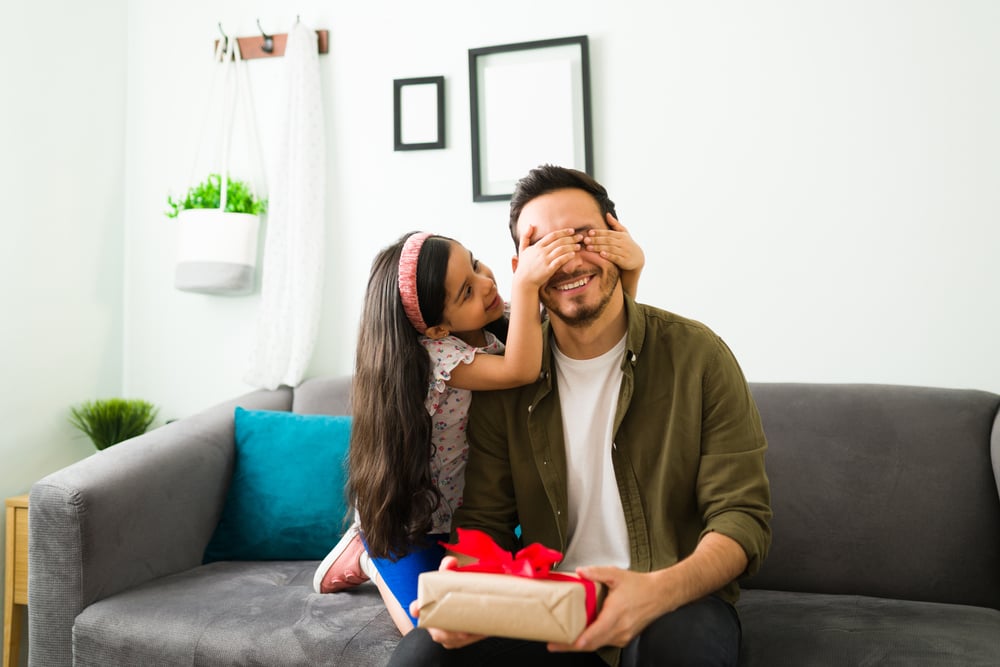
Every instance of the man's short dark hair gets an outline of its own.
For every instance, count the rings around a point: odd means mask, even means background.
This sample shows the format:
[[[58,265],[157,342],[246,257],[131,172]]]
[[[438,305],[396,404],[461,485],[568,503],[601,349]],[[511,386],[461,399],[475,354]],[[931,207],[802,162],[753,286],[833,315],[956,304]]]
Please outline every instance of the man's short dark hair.
[[[609,212],[617,219],[614,203],[608,196],[606,189],[591,176],[579,170],[546,164],[533,169],[517,182],[510,203],[509,229],[516,249],[518,246],[517,223],[523,207],[534,198],[560,189],[573,188],[584,190],[594,197],[601,211],[603,220]]]

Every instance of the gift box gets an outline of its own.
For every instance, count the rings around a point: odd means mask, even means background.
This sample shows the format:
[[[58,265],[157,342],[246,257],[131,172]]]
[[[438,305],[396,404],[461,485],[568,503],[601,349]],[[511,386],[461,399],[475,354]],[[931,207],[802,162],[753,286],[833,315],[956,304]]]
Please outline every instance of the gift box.
[[[597,614],[599,585],[575,576],[551,572],[550,568],[562,558],[562,554],[536,543],[513,555],[501,549],[483,532],[458,529],[458,544],[444,545],[451,551],[477,559],[475,563],[457,569],[422,573],[418,580],[418,597],[420,608],[418,626],[493,636],[561,643],[572,643]]]
[[[420,605],[419,626],[494,636],[551,642],[572,643],[587,625],[586,590],[578,581],[562,581],[524,578],[512,575],[459,571],[422,572],[418,581],[418,597]]]

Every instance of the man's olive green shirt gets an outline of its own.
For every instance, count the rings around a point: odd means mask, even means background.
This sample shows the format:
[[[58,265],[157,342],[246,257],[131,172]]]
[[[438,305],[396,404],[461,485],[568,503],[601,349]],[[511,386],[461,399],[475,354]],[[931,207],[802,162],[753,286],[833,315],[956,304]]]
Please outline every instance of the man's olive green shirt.
[[[746,552],[749,564],[745,575],[757,571],[770,544],[770,492],[764,464],[766,441],[756,407],[737,361],[723,341],[703,324],[626,299],[627,339],[621,366],[623,374],[614,425],[612,458],[630,543],[631,571],[647,572],[666,568],[692,553],[702,536],[712,530],[736,540]],[[531,385],[508,390],[475,393],[469,415],[469,452],[463,505],[456,513],[452,526],[485,530],[503,547],[512,551],[536,541],[565,553],[567,545],[567,465],[558,388],[555,378],[548,323],[543,328],[545,343],[540,379]],[[736,581],[717,592],[723,598],[734,603],[739,595]],[[512,532],[519,523],[522,531],[519,542]]]

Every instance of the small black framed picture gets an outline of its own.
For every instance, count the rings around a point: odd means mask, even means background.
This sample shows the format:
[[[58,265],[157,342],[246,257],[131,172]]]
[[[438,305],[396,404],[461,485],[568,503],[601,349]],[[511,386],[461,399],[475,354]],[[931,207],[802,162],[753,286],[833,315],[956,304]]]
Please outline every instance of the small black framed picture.
[[[540,164],[549,163],[593,173],[589,49],[587,35],[469,49],[469,62],[473,190],[475,202],[509,200],[518,179]]]
[[[394,79],[394,150],[399,151],[434,149],[445,148],[444,83],[444,76]]]

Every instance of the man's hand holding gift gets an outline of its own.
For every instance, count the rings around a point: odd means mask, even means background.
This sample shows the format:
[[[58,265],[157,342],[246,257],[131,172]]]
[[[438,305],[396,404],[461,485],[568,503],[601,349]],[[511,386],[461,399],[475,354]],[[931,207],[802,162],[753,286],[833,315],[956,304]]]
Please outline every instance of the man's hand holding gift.
[[[693,554],[670,567],[647,573],[638,573],[614,567],[582,567],[577,569],[577,574],[606,587],[607,591],[597,618],[570,644],[549,644],[550,651],[594,651],[603,646],[623,647],[642,632],[655,619],[715,591],[721,581],[734,580],[746,566],[746,557],[740,546],[732,539],[717,532],[710,532],[703,537]]]
[[[657,615],[650,613],[652,607],[642,601],[652,601],[651,593],[657,590],[650,580],[652,573],[638,573],[611,566],[599,567],[579,567],[576,572],[579,576],[604,585],[607,591],[599,614],[571,644],[549,643],[548,650],[555,652],[581,651],[586,652],[595,651],[604,646],[624,647],[633,638]]]

